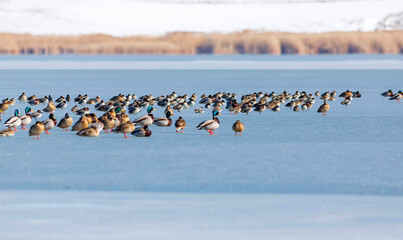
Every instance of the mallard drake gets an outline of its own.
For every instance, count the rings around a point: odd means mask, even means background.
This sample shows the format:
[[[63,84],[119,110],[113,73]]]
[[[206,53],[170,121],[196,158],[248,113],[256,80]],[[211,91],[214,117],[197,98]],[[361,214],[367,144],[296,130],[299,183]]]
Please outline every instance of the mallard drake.
[[[163,117],[154,119],[153,124],[157,126],[163,127],[167,127],[171,126],[172,122],[171,115],[173,116],[171,112],[169,111],[167,112],[166,113],[166,118]]]
[[[11,128],[7,128],[1,131],[0,132],[0,136],[5,137],[10,137],[15,135],[15,131]]]
[[[51,133],[47,130],[53,129],[57,124],[57,121],[52,112],[49,116],[49,119],[46,120],[42,122],[44,124],[45,128],[46,134],[50,134]]]
[[[43,111],[39,110],[38,111],[31,114],[33,118],[37,119],[42,117],[42,112]]]
[[[387,91],[382,93],[381,95],[385,97],[392,97],[394,94],[392,90],[390,89]]]
[[[238,120],[233,124],[232,128],[235,133],[236,136],[238,132],[240,136],[243,130],[244,132],[244,128],[245,128],[243,123],[241,122],[239,121],[241,120]]]
[[[27,107],[26,106],[25,111],[26,114],[21,116],[20,118],[21,120],[21,127],[22,129],[26,129],[25,126],[29,125],[31,123],[32,119],[32,115],[29,113],[34,111],[29,107]]]
[[[39,139],[39,135],[45,130],[45,126],[44,125],[41,121],[37,121],[34,125],[31,126],[29,132],[29,136],[34,136],[34,140],[36,135],[38,137],[35,139]]]
[[[150,129],[149,130],[148,126],[143,126],[145,127],[140,127],[135,129],[131,134],[137,137],[150,137],[152,133]]]
[[[134,105],[133,105],[128,108],[129,112],[129,114],[133,114],[134,115],[138,114],[141,110],[141,106],[137,104],[136,104]]]
[[[330,106],[326,101],[325,99],[324,104],[321,105],[317,111],[318,113],[322,113],[322,115],[326,115],[326,112],[329,111],[330,107]]]
[[[86,114],[90,113],[90,111],[88,107],[83,107],[85,108],[79,109],[74,113],[77,115],[84,116]]]
[[[59,108],[63,109],[67,107],[67,101],[63,99],[56,107],[57,108]]]
[[[47,105],[49,103],[49,99],[48,96],[43,97],[45,98],[40,98],[38,99],[40,103],[45,104],[43,105]]]
[[[68,131],[68,129],[73,123],[73,119],[68,115],[70,114],[66,113],[64,119],[63,117],[57,125],[57,127],[62,128],[64,132],[65,131]]]
[[[117,133],[124,133],[124,137],[127,138],[128,138],[126,134],[130,133],[134,131],[135,131],[135,124],[130,121],[129,121],[125,123],[120,125],[113,130],[112,132]]]
[[[84,116],[83,116],[73,125],[72,130],[73,131],[79,131],[88,127],[90,123],[88,118]]]
[[[14,131],[17,131],[16,127],[20,126],[22,122],[21,121],[20,117],[17,115],[19,115],[19,111],[16,109],[14,112],[14,116],[9,118],[4,124],[5,127],[10,127],[8,128],[14,127]]]
[[[42,110],[45,112],[53,113],[56,109],[56,107],[52,101],[50,101],[47,106],[47,107]]]
[[[18,98],[19,101],[22,102],[26,102],[27,101],[27,97],[24,91]]]
[[[9,104],[5,103],[0,103],[0,113],[4,114],[5,111],[9,108]]]
[[[391,100],[397,100],[397,102],[401,102],[398,100],[401,100],[403,97],[403,93],[400,89],[399,92],[395,94],[390,98],[388,99]]]
[[[213,118],[214,119],[206,120],[200,123],[197,127],[198,130],[202,130],[203,129],[208,131],[210,135],[214,135],[214,131],[219,128],[219,123],[220,125],[219,119],[215,116],[220,115],[222,115],[217,111],[216,110],[212,112],[213,116]]]
[[[85,137],[98,137],[100,132],[103,128],[104,127],[103,123],[99,122],[98,123],[94,123],[89,126],[89,127],[78,132],[77,133],[78,136]]]
[[[178,134],[179,132],[180,130],[182,134],[183,132],[183,130],[186,126],[186,121],[180,116],[178,120],[177,119],[175,123],[176,131]]]
[[[147,126],[152,124],[154,120],[154,117],[152,113],[151,112],[156,110],[151,106],[150,105],[147,109],[148,115],[145,115],[134,120],[133,123],[140,126]]]
[[[60,96],[59,98],[54,101],[58,103],[59,103],[64,101],[65,99],[65,97],[64,96]]]

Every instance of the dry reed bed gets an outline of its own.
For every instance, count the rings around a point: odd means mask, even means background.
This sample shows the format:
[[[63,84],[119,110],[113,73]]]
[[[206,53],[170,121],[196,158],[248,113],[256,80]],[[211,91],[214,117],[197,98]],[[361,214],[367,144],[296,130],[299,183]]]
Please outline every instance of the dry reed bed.
[[[262,32],[244,31],[235,33],[225,34],[213,33],[209,34],[195,33],[172,33],[156,37],[139,36],[127,37],[117,37],[99,34],[75,36],[55,36],[51,35],[37,36],[26,34],[14,34],[0,33],[0,54],[128,54],[277,54],[352,54],[356,53],[373,54],[403,54],[403,31],[355,32],[338,32],[310,34],[306,33],[284,33]]]

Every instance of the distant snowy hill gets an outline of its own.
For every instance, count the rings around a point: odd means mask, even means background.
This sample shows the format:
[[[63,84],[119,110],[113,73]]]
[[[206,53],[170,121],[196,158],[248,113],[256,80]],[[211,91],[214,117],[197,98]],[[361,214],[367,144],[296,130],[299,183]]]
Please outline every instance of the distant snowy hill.
[[[208,32],[228,32],[244,30],[295,32],[363,31],[386,30],[403,30],[403,0],[270,0],[143,0],[40,0],[0,0],[0,32],[43,34],[78,34],[101,33],[121,36],[126,35],[154,35],[177,31]]]

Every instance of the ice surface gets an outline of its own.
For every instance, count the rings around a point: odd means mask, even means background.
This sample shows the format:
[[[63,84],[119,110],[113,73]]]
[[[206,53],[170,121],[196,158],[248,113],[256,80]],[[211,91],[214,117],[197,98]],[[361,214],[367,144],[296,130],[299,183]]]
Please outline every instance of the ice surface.
[[[229,1],[225,0],[203,1],[181,1],[109,0],[76,0],[70,1],[38,0],[19,0],[17,1],[0,1],[0,32],[43,34],[78,34],[101,33],[121,36],[126,35],[161,34],[177,31],[204,32],[226,32],[241,31],[247,29],[262,31],[300,32],[362,31],[387,30],[397,30],[402,28],[402,19],[403,1],[397,0],[370,0],[356,1],[342,0],[332,1],[314,0],[292,1],[261,1],[255,0],[251,1],[241,0]]]
[[[271,92],[304,90],[308,92],[334,90],[340,93],[346,89],[359,90],[364,96],[347,107],[340,105],[340,99],[330,103],[331,108],[326,117],[316,113],[320,100],[307,112],[293,112],[283,106],[280,112],[268,112],[234,116],[225,111],[219,116],[221,124],[214,137],[196,129],[197,124],[212,117],[208,110],[203,114],[195,114],[192,109],[174,113],[174,120],[181,116],[189,123],[183,135],[176,134],[173,128],[150,127],[154,134],[149,138],[136,138],[124,139],[122,135],[102,133],[99,138],[82,138],[55,128],[39,141],[28,138],[27,131],[20,131],[10,138],[0,138],[0,235],[13,239],[26,239],[26,232],[33,239],[44,239],[59,235],[79,239],[107,239],[120,232],[125,240],[134,237],[144,239],[187,239],[191,236],[196,239],[245,239],[252,235],[261,240],[271,234],[276,239],[337,239],[378,239],[382,238],[400,239],[402,226],[401,211],[403,188],[402,105],[379,95],[387,89],[398,90],[402,88],[402,70],[325,69],[295,70],[155,70],[0,70],[0,98],[16,97],[24,91],[29,95],[43,96],[50,93],[54,99],[68,93],[72,96],[85,93],[106,99],[119,93],[152,94],[156,96],[173,92],[191,94],[214,93],[220,91],[235,92],[239,95],[256,91]],[[231,126],[238,119],[245,123],[246,129],[242,137],[234,137]],[[21,112],[26,105],[18,103],[4,114],[2,124],[17,107]],[[65,111],[57,110],[55,115],[58,120],[74,105],[70,102]],[[163,111],[158,106],[153,115],[161,116]],[[77,62],[87,62],[84,57],[78,57]],[[46,107],[40,104],[35,110]],[[313,58],[301,57],[299,61]],[[122,56],[122,61],[131,61]],[[288,58],[277,58],[284,62]],[[163,229],[155,234],[155,229]],[[60,61],[64,58],[52,58]]]

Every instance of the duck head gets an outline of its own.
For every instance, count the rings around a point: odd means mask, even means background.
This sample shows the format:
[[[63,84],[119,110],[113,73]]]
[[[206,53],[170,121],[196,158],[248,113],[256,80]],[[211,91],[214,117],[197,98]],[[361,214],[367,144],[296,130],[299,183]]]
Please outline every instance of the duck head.
[[[55,119],[54,114],[50,114],[49,117],[49,119],[56,120],[56,117]]]
[[[116,115],[117,114],[121,112],[125,112],[124,111],[121,107],[117,107],[115,110]]]
[[[25,109],[25,113],[28,114],[29,112],[33,112],[33,111],[30,107],[26,107]]]
[[[152,106],[149,106],[147,109],[148,114],[151,114],[152,111],[156,111],[155,110]]]
[[[18,116],[19,114],[19,112],[17,108],[14,112],[14,116]]]
[[[173,117],[173,114],[169,111],[167,111],[166,116],[169,120],[172,115]]]
[[[211,113],[213,114],[213,118],[214,118],[218,115],[222,115],[216,110],[215,110]]]

